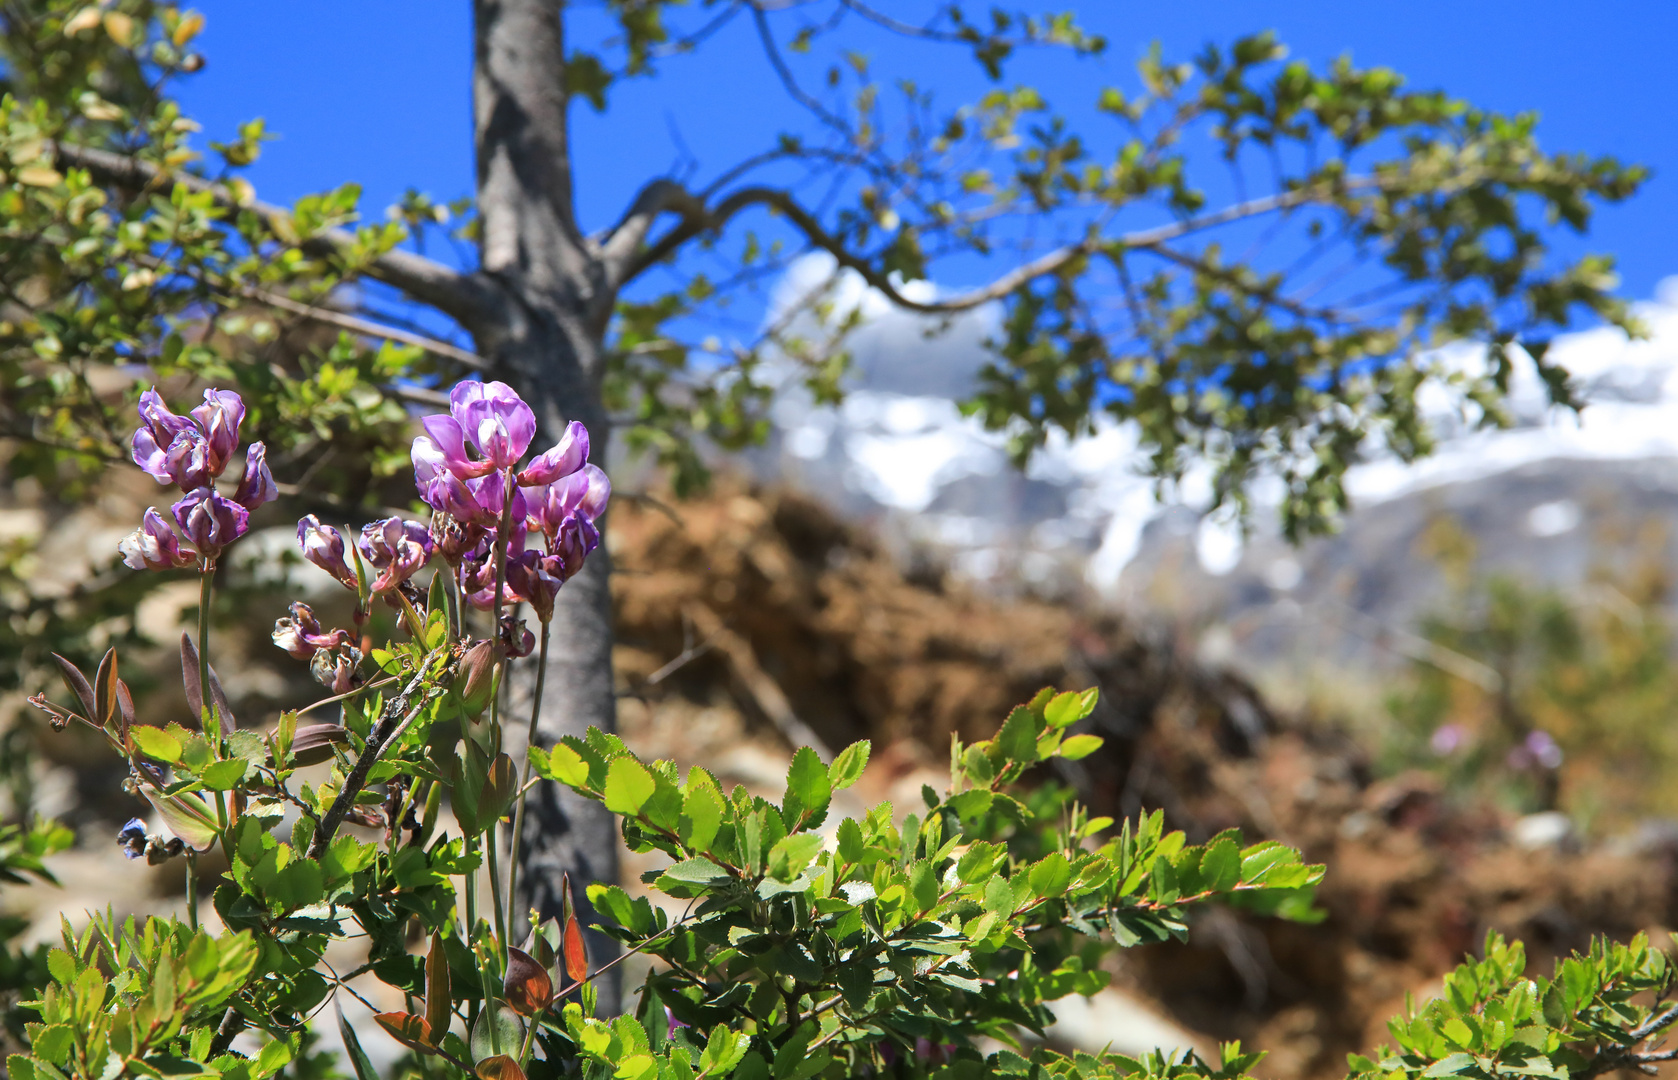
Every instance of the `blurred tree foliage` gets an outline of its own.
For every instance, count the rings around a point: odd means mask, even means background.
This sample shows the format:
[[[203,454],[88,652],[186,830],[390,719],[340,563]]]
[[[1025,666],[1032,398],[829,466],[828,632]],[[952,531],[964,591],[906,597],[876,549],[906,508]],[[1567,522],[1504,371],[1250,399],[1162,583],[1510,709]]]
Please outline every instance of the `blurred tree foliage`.
[[[1417,765],[1441,770],[1458,792],[1488,795],[1514,811],[1560,809],[1600,830],[1620,829],[1648,816],[1678,814],[1678,730],[1673,723],[1673,703],[1678,700],[1678,672],[1668,605],[1672,583],[1663,559],[1664,533],[1655,529],[1635,538],[1629,555],[1616,550],[1582,588],[1568,590],[1532,585],[1511,574],[1474,575],[1472,542],[1453,521],[1436,521],[1429,538],[1455,599],[1452,606],[1423,620],[1422,633],[1431,642],[1481,666],[1485,677],[1477,681],[1419,662],[1388,702],[1395,721],[1388,749],[1390,766]]]

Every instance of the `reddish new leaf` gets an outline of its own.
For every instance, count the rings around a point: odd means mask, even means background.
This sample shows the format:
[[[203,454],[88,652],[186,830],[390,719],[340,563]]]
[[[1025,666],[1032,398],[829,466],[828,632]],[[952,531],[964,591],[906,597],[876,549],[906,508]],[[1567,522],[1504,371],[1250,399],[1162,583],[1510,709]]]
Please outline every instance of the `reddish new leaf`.
[[[118,664],[115,649],[111,647],[102,659],[97,670],[94,682],[94,703],[96,712],[91,718],[99,727],[110,728],[117,714],[116,684]]]
[[[588,964],[585,943],[578,920],[573,914],[566,922],[563,941],[563,950],[566,973],[567,977],[575,983],[580,983],[586,980],[588,973]]]
[[[75,665],[57,653],[52,653],[53,658],[58,666],[65,685],[77,698],[81,705],[84,718],[92,722],[97,712],[93,688],[86,678]]]
[[[404,1012],[393,1012],[375,1015],[375,1021],[401,1044],[425,1053],[434,1053],[434,1042],[429,1024],[423,1018]]]
[[[513,1010],[527,1017],[533,1017],[547,1008],[553,1000],[553,984],[545,969],[530,955],[516,948],[509,948],[504,983],[504,999]]]
[[[506,1055],[498,1055],[484,1059],[476,1065],[476,1073],[481,1080],[526,1080],[524,1072],[513,1058]]]

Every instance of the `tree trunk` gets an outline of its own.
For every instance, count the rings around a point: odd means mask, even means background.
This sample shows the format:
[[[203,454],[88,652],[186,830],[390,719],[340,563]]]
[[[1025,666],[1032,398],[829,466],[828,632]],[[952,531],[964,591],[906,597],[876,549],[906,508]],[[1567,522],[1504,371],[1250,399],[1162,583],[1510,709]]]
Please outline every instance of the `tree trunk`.
[[[496,316],[472,327],[479,350],[535,410],[540,447],[553,443],[571,419],[589,427],[593,460],[601,463],[610,432],[600,393],[603,334],[612,303],[595,253],[574,222],[569,161],[561,4],[553,0],[476,0],[474,106],[482,272],[498,284],[503,297]],[[603,544],[557,596],[538,739],[550,747],[562,734],[582,735],[590,726],[615,731],[609,558]],[[544,919],[559,914],[561,873],[570,872],[580,917],[590,923],[594,915],[583,890],[590,882],[618,883],[617,837],[612,816],[604,808],[555,785],[541,785],[532,796],[521,853],[519,905],[534,907]],[[602,1016],[621,1011],[616,972],[597,981]],[[588,938],[591,968],[617,954],[617,943],[593,930]]]

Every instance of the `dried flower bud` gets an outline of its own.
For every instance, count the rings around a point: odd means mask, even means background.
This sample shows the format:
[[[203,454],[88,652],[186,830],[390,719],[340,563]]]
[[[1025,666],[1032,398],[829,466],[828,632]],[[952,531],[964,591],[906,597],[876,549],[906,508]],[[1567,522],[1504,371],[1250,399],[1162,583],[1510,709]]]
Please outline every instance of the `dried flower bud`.
[[[355,688],[359,681],[356,670],[362,659],[361,650],[346,644],[329,649],[319,649],[311,659],[311,675],[317,682],[331,690],[335,694],[344,694]]]

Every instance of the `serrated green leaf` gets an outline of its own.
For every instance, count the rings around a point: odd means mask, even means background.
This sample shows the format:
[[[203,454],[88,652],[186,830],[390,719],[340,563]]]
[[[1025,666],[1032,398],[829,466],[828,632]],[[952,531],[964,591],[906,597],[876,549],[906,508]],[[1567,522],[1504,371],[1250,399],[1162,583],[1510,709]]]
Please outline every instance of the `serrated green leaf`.
[[[650,772],[638,760],[626,756],[613,759],[609,765],[603,794],[605,806],[611,811],[628,816],[638,815],[657,789],[656,781]]]
[[[871,744],[867,739],[849,745],[836,756],[828,771],[832,790],[843,790],[855,784],[863,774],[870,756]]]

